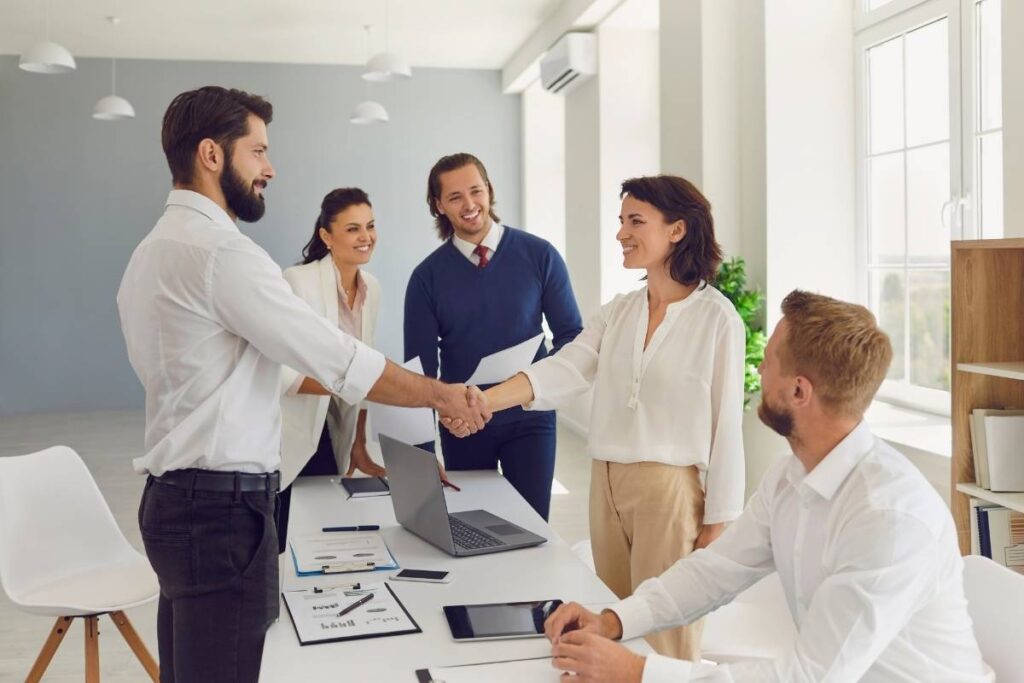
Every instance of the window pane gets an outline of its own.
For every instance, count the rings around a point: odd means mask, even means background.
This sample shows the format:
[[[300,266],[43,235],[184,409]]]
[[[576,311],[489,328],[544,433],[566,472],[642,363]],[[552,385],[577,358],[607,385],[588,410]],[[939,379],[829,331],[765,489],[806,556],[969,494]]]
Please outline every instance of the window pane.
[[[905,38],[906,80],[906,131],[907,147],[949,139],[949,104],[948,19],[942,19],[908,33]]]
[[[979,124],[981,131],[1002,127],[1001,112],[1001,5],[1000,0],[984,0],[978,4],[977,13],[978,35]]]
[[[905,217],[904,154],[900,151],[871,159],[869,163],[869,208],[870,262],[876,264],[903,264],[905,256]]]
[[[868,62],[870,149],[873,154],[903,147],[903,75],[902,36],[868,49]]]
[[[978,181],[980,209],[979,223],[982,238],[1002,238],[1004,233],[1003,218],[1003,162],[1002,135],[1001,131],[980,136],[978,143],[978,162],[979,176]]]
[[[876,315],[880,326],[889,336],[893,349],[893,360],[886,378],[899,381],[905,379],[905,271],[892,269],[872,269],[869,275],[869,294],[872,312]]]
[[[912,384],[940,390],[948,391],[950,387],[950,271],[910,271],[910,380]]]
[[[948,263],[950,252],[950,228],[943,225],[942,208],[950,197],[949,143],[938,144],[907,151],[907,200],[908,264],[931,263]]]

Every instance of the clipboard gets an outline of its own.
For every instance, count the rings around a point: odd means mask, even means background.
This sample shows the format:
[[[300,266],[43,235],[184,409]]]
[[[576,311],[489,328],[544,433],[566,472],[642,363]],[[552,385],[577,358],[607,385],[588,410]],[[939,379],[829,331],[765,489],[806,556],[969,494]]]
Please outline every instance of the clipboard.
[[[344,590],[344,586],[323,590],[296,590],[282,593],[286,607],[300,645],[308,645],[419,633],[421,629],[387,583],[382,582],[378,584],[363,584],[360,590]],[[369,593],[374,593],[374,598],[343,616],[337,616],[338,612],[353,601]]]

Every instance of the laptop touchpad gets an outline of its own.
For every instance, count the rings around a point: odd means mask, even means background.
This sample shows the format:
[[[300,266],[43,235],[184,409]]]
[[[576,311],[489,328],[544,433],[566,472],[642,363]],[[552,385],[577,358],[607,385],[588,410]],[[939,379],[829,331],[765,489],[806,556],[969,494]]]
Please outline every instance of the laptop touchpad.
[[[499,535],[511,535],[524,533],[524,530],[511,524],[505,523],[493,525],[485,527],[490,531]]]

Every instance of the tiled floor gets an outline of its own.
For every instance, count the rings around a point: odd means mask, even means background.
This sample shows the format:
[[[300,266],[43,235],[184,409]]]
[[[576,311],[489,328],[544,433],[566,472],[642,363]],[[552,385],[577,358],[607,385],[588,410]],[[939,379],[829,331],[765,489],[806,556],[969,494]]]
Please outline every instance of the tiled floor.
[[[128,540],[138,548],[142,548],[136,514],[144,480],[132,471],[130,461],[139,454],[142,446],[143,418],[140,412],[109,412],[105,413],[61,415],[36,415],[0,419],[0,457],[29,453],[54,445],[63,444],[74,448],[83,458],[105,497]],[[560,427],[556,479],[566,491],[552,497],[551,525],[570,545],[589,537],[587,507],[591,461],[585,456],[583,439]],[[15,609],[5,595],[0,595],[0,682],[23,680],[53,624],[52,619],[27,615]],[[145,673],[107,617],[101,620],[100,657],[102,680],[106,683],[146,681]],[[79,681],[84,679],[82,623],[76,621],[43,678],[48,683]],[[129,616],[154,655],[156,651],[156,608],[154,603],[129,611]]]

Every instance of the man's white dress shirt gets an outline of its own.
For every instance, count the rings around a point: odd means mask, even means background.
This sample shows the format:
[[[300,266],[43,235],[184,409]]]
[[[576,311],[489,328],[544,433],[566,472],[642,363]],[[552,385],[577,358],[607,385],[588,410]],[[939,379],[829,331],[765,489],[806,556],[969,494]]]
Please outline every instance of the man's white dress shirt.
[[[226,212],[206,196],[187,190],[172,190],[163,216],[133,253],[116,297],[129,359],[146,392],[145,455],[132,461],[137,472],[158,475],[173,469],[194,468],[257,473],[279,469],[281,436],[280,365],[285,364],[316,380],[350,404],[361,401],[383,373],[384,356],[340,331],[292,292],[279,267],[264,250],[240,232]]]
[[[677,466],[695,466],[701,471],[705,493],[704,524],[728,522],[742,514],[745,477],[742,427],[745,357],[745,329],[732,303],[714,287],[702,286],[680,301],[669,304],[663,319],[645,349],[649,318],[647,287],[616,297],[589,320],[581,333],[569,344],[524,371],[530,381],[535,398],[529,410],[551,410],[563,405],[593,386],[594,392],[586,452],[594,459],[619,463],[656,462]]]
[[[633,595],[611,608],[621,619],[625,639],[656,629],[688,623],[721,606],[769,572],[778,571],[798,633],[794,646],[779,659],[712,666],[650,655],[643,673],[643,683],[696,681],[793,683],[835,681],[975,683],[994,680],[979,651],[964,597],[961,559],[951,515],[939,495],[907,459],[873,435],[863,421],[809,474],[795,455],[782,459],[769,470],[744,512],[710,547],[692,553],[658,576],[642,583]]]
[[[504,233],[504,226],[494,221],[485,238],[480,242],[480,246],[488,248],[487,256],[489,260],[493,259],[494,255]],[[471,242],[464,240],[453,233],[452,239],[453,245],[474,265],[479,266],[480,260],[480,256],[475,252],[477,245]]]

